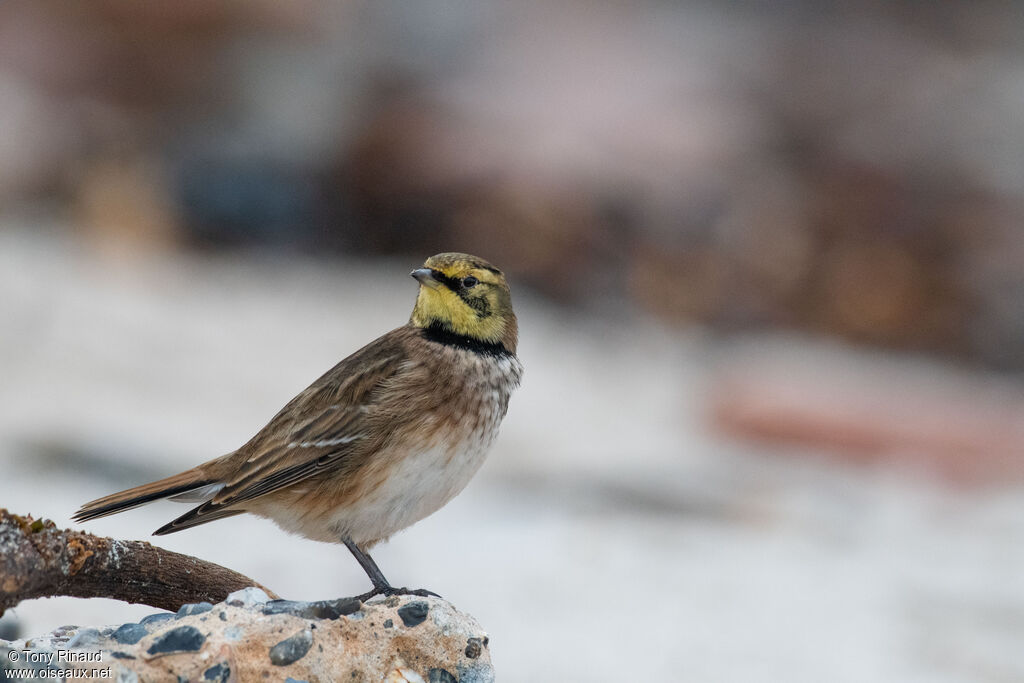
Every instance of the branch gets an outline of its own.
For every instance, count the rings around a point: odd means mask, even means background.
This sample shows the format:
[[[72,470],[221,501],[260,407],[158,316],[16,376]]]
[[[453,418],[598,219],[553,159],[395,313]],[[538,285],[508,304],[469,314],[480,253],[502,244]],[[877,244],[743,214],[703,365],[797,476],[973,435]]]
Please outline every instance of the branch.
[[[203,601],[215,603],[223,601],[230,592],[251,586],[262,588],[273,599],[276,595],[245,576],[215,564],[163,549],[142,541],[121,541],[71,530],[59,530],[53,522],[14,515],[0,507],[0,614],[24,600],[51,596],[104,597],[176,611],[181,605]]]

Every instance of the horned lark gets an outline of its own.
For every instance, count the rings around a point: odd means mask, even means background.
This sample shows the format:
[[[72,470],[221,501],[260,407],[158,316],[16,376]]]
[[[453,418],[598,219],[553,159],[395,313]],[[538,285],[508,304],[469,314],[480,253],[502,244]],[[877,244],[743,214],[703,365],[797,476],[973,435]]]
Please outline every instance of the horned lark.
[[[367,551],[378,543],[438,510],[461,491],[480,467],[496,435],[523,370],[516,355],[517,321],[513,312],[509,288],[501,271],[482,259],[458,252],[435,255],[411,273],[420,286],[410,321],[370,343],[336,365],[287,404],[255,436],[237,450],[176,475],[86,503],[75,515],[77,522],[102,517],[162,499],[201,504],[154,532],[159,536],[245,512],[268,518],[285,530],[314,540],[346,544],[374,585],[361,599],[377,594],[424,593],[391,586]]]

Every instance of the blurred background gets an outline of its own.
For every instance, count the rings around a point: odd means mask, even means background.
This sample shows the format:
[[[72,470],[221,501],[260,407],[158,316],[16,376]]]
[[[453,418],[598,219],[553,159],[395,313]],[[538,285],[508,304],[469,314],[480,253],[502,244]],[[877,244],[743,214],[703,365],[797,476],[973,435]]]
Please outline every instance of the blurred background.
[[[286,401],[339,359],[407,318],[416,290],[407,273],[436,251],[478,253],[509,272],[521,325],[525,377],[494,453],[463,496],[374,553],[394,583],[430,587],[482,621],[501,680],[890,681],[1007,681],[1024,679],[1024,249],[1024,14],[1008,2],[611,1],[399,2],[179,0],[175,2],[7,0],[0,16],[0,506],[67,524],[81,502],[192,466],[243,444]],[[362,593],[367,580],[345,549],[289,537],[265,520],[234,518],[165,538],[158,544],[230,566],[297,600]],[[55,599],[24,603],[2,622],[4,634],[36,635],[62,624],[122,623],[154,610],[110,601]],[[165,502],[84,526],[93,533],[143,539],[183,508]]]

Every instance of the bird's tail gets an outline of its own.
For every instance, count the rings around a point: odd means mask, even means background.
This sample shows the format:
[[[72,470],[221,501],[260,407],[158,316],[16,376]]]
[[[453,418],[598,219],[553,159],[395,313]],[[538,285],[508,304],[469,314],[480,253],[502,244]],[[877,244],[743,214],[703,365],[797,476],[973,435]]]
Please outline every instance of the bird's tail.
[[[188,492],[193,492],[204,487],[213,487],[220,482],[210,478],[209,472],[195,468],[173,476],[103,497],[83,505],[74,516],[74,520],[80,522],[98,518],[128,510],[155,501],[176,496],[190,500],[199,500],[194,496],[188,496]]]

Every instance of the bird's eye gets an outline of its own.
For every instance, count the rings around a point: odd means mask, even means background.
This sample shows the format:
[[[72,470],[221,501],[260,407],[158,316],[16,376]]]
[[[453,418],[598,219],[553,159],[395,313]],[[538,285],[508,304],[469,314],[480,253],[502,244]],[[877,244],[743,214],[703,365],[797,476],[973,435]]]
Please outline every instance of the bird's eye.
[[[465,288],[470,288],[476,286],[478,282],[477,278],[470,276],[463,279],[462,284]]]

